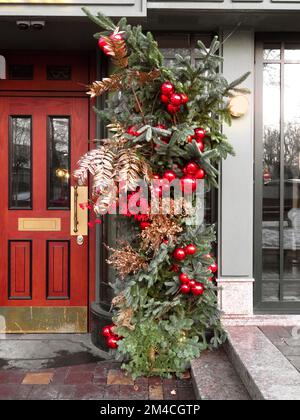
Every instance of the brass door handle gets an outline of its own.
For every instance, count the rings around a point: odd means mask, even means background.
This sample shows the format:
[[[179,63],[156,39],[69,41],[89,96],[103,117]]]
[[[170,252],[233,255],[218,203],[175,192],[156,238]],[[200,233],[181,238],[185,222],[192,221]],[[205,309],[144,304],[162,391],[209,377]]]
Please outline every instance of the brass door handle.
[[[76,186],[74,186],[74,213],[73,218],[74,216],[73,225],[73,232],[76,233],[78,232],[78,187]]]
[[[77,236],[82,235],[84,236],[88,234],[88,209],[84,206],[80,205],[83,203],[87,203],[88,199],[88,186],[71,186],[71,198],[70,203],[71,203],[70,226],[70,232],[71,236]]]

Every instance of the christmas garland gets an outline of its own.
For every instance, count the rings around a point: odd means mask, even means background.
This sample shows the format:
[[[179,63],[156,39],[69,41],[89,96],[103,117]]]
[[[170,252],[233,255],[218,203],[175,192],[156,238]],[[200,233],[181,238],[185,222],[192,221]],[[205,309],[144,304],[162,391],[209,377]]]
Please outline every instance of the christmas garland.
[[[97,215],[118,212],[131,220],[135,234],[131,243],[124,243],[119,249],[112,249],[108,261],[116,270],[116,279],[112,286],[115,292],[113,303],[113,324],[104,327],[102,333],[117,359],[124,361],[123,367],[135,377],[142,375],[181,375],[194,357],[198,357],[203,350],[215,348],[224,342],[226,335],[221,325],[217,301],[217,286],[215,280],[217,265],[212,253],[212,245],[215,240],[214,226],[197,225],[195,221],[197,215],[191,206],[196,200],[199,193],[198,184],[205,184],[205,191],[217,185],[217,163],[234,152],[222,131],[222,123],[231,121],[227,103],[229,97],[247,90],[238,87],[248,74],[229,84],[219,71],[222,59],[218,54],[220,45],[216,36],[208,50],[200,40],[197,44],[197,67],[191,65],[190,58],[177,55],[173,67],[165,67],[163,57],[151,33],[143,34],[141,26],[130,26],[124,17],[115,25],[112,20],[100,13],[94,16],[84,9],[89,18],[104,30],[96,35],[101,51],[113,60],[114,72],[108,77],[90,84],[88,93],[92,98],[108,93],[104,110],[95,109],[97,114],[107,125],[109,137],[98,142],[98,147],[85,154],[80,160],[74,175],[79,185],[86,184],[89,172],[93,177],[91,203]],[[164,185],[178,181],[185,198],[181,200],[183,212],[175,212],[178,201],[174,194],[169,201],[169,212],[163,212],[163,197]],[[140,180],[146,181],[152,195],[141,194]],[[150,207],[154,195],[159,201],[159,211],[152,213]]]

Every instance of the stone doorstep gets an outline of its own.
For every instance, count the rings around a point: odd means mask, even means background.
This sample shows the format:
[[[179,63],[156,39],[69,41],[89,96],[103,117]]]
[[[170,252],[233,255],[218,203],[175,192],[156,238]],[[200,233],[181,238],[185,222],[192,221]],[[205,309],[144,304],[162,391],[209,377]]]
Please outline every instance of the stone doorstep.
[[[230,362],[224,350],[221,348],[212,352],[208,351],[202,353],[200,357],[191,362],[191,371],[196,398],[200,400],[248,400],[250,399],[249,395],[234,368]]]
[[[300,315],[251,315],[253,316],[240,315],[234,314],[236,315],[223,315],[222,322],[225,328],[231,326],[241,326],[239,327],[248,326],[282,326],[286,327],[295,326],[300,326]]]
[[[226,328],[228,332],[228,340],[224,347],[228,356],[253,400],[300,400],[300,374],[281,352],[276,348],[260,329],[254,326],[232,326]]]

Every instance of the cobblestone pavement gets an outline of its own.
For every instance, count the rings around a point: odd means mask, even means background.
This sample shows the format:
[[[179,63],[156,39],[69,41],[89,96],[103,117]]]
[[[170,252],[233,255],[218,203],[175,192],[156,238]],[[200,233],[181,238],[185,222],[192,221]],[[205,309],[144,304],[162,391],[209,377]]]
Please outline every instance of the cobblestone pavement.
[[[0,335],[0,400],[64,400],[107,400],[111,399],[118,400],[126,399],[137,400],[191,400],[195,399],[191,381],[188,373],[185,379],[162,379],[158,377],[140,378],[134,381],[123,373],[118,362],[103,360],[103,354],[90,344],[88,335],[69,335],[22,335],[18,336]]]
[[[265,327],[260,327],[261,330],[266,336],[281,352],[300,373],[300,327],[263,326]]]

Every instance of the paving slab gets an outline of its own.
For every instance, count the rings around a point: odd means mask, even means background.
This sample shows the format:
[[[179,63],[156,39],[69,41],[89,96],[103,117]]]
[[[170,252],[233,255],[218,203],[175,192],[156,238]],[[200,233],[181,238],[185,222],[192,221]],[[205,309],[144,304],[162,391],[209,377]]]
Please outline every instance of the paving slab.
[[[107,384],[110,385],[134,385],[134,382],[131,376],[122,371],[113,369],[115,370],[109,370],[107,378]]]
[[[230,359],[248,391],[252,399],[261,400],[300,400],[300,375],[298,371],[270,340],[266,336],[258,327],[227,327],[228,335],[228,340],[225,348],[229,358]]]
[[[158,399],[187,400],[196,400],[189,374],[187,371],[183,379],[178,379],[174,376],[164,380],[158,377],[141,377],[134,380],[123,372],[118,361],[102,359],[102,353],[95,347],[91,343],[89,335],[67,334],[37,334],[33,335],[0,335],[0,400],[121,400],[129,399],[140,400]]]
[[[300,373],[300,352],[299,337],[300,331],[299,327],[287,327],[283,328],[276,326],[271,327],[260,327],[261,330],[291,363]]]
[[[43,372],[39,373],[27,373],[24,378],[22,382],[22,384],[33,385],[48,385],[52,381],[54,374],[50,372]]]
[[[203,352],[199,358],[191,362],[191,369],[196,395],[199,399],[206,400],[249,400],[250,398],[248,393],[229,360],[223,349],[222,348],[212,352]]]

